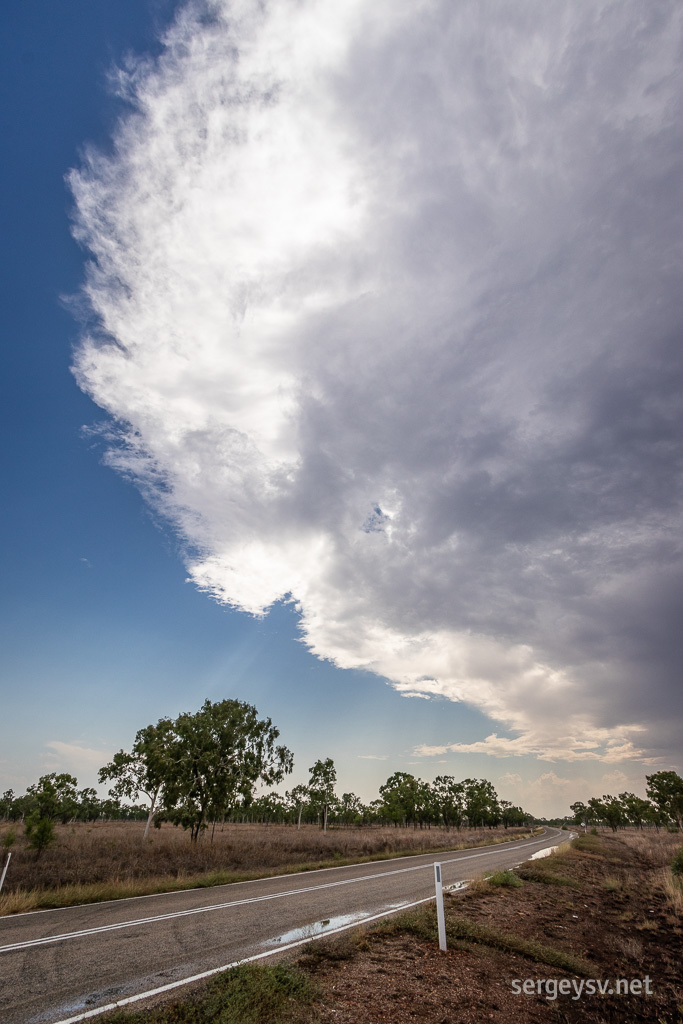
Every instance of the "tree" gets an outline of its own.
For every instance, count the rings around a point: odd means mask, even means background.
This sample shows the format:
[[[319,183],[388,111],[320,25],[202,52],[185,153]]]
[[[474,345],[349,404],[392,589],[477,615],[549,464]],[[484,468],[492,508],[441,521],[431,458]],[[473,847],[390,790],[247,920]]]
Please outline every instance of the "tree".
[[[683,778],[673,771],[661,771],[646,777],[647,787],[647,794],[662,814],[678,825],[679,829],[683,829]]]
[[[589,820],[592,822],[604,822],[605,818],[605,809],[604,805],[600,799],[596,797],[593,797],[588,800]]]
[[[358,824],[362,823],[363,807],[361,799],[353,793],[344,793],[341,798],[339,809],[341,820],[345,825]]]
[[[650,802],[629,792],[624,792],[618,795],[626,815],[631,823],[640,829],[643,829],[643,822],[647,819],[649,810],[651,806]]]
[[[36,860],[42,852],[56,841],[54,833],[54,819],[42,815],[36,810],[31,813],[26,820],[25,829],[25,833],[28,847],[36,850]]]
[[[163,808],[170,820],[190,830],[192,842],[196,842],[200,833],[206,826],[208,808],[224,815],[230,814],[238,801],[250,803],[257,781],[269,785],[278,783],[293,767],[293,756],[287,747],[275,745],[280,732],[272,725],[270,718],[259,720],[256,708],[237,700],[225,700],[216,703],[206,700],[199,712],[181,714],[172,724],[172,731],[163,779]]]
[[[625,815],[623,806],[621,802],[618,798],[611,795],[603,795],[602,801],[603,813],[603,818],[610,826],[612,831],[616,832],[619,826],[623,824]]]
[[[307,786],[303,784],[299,784],[290,791],[286,792],[285,796],[290,805],[298,815],[297,822],[297,830],[300,830],[302,814],[304,806],[309,802],[310,796],[309,791]]]
[[[10,788],[0,796],[0,817],[5,820],[10,818],[12,811],[12,806],[15,799],[15,792]]]
[[[159,810],[164,782],[174,766],[174,758],[178,755],[174,741],[173,724],[170,719],[160,719],[156,725],[150,725],[138,731],[131,753],[121,750],[115,754],[111,762],[99,770],[98,778],[100,783],[113,780],[115,784],[109,791],[109,795],[118,799],[124,798],[136,800],[141,793],[149,800],[149,809],[143,837],[143,841],[147,838],[150,826]]]
[[[31,805],[31,814],[35,814],[37,818],[53,821],[58,818],[63,824],[74,818],[78,810],[77,779],[69,774],[65,773],[58,774],[53,772],[39,778],[38,783],[27,787],[27,795],[30,799]]]
[[[423,801],[424,795],[422,788],[424,784],[409,773],[401,772],[395,772],[379,790],[381,796],[386,817],[396,825],[405,825],[409,822],[417,827],[418,815]]]
[[[460,830],[464,814],[464,787],[462,782],[458,782],[451,776],[439,776],[434,779],[432,787],[436,809],[447,829],[453,826]]]
[[[467,779],[463,781],[465,805],[465,812],[470,826],[472,827],[488,825],[490,827],[495,825],[500,819],[500,809],[496,792],[492,784],[488,780]]]
[[[334,803],[336,799],[334,788],[337,775],[333,760],[328,758],[324,761],[318,760],[309,770],[310,776],[308,786],[309,797],[311,802],[321,814],[321,828],[326,832],[329,809],[330,805]]]

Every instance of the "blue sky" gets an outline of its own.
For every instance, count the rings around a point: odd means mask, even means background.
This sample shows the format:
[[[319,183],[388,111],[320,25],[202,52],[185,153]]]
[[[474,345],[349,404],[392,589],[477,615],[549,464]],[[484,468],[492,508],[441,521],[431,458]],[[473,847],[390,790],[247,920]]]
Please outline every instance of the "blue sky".
[[[680,248],[681,146],[675,118],[681,16],[672,3],[645,17],[634,3],[593,16],[562,4],[527,3],[484,25],[478,5],[427,4],[418,27],[408,5],[351,4],[342,15],[316,3],[227,6],[134,2],[10,0],[2,46],[3,421],[2,700],[0,787],[20,790],[45,770],[69,770],[90,785],[100,764],[148,722],[228,696],[246,700],[273,719],[295,756],[295,783],[318,757],[334,757],[341,788],[371,799],[391,771],[489,777],[502,794],[540,813],[565,813],[572,799],[627,788],[642,792],[645,771],[678,764],[680,725]],[[635,70],[626,83],[623,54],[631,46]]]

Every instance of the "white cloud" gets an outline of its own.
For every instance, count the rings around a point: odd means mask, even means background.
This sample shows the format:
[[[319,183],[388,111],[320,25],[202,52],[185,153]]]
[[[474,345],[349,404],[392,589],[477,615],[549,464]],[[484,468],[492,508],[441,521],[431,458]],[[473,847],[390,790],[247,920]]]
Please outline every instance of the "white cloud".
[[[190,3],[168,34],[164,55],[118,78],[136,112],[121,121],[112,157],[92,152],[71,181],[77,206],[76,235],[93,255],[85,291],[96,321],[76,353],[76,378],[112,419],[109,463],[131,478],[185,539],[190,579],[218,600],[259,615],[280,598],[296,602],[306,643],[318,657],[385,675],[403,695],[467,701],[514,735],[427,749],[573,760],[657,762],[677,740],[669,709],[677,694],[683,578],[680,541],[680,266],[682,138],[678,65],[683,9],[676,4],[523,2],[499,8],[494,20],[480,3],[359,1],[339,4],[212,0],[209,11]]]
[[[628,781],[628,776],[620,770],[618,769],[614,771],[606,774],[601,777],[601,781],[605,784],[615,787],[623,788],[624,784]]]
[[[93,784],[99,769],[111,759],[112,752],[93,749],[85,746],[80,741],[68,742],[57,740],[48,741],[45,745],[50,751],[44,758],[45,766],[48,771],[65,772],[76,776],[80,786]]]
[[[361,759],[378,760],[382,761],[387,760],[387,755],[357,755]]]

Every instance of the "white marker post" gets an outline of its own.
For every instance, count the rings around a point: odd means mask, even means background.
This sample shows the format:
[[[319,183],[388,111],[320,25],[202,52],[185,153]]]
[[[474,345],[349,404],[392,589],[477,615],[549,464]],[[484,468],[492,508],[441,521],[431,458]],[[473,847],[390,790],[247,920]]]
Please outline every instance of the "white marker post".
[[[11,856],[11,850],[7,854],[6,862],[5,863],[0,880],[0,892],[3,886],[8,867]]]
[[[437,916],[438,926],[439,948],[443,951],[447,950],[445,919],[441,870],[441,863],[434,863]]]

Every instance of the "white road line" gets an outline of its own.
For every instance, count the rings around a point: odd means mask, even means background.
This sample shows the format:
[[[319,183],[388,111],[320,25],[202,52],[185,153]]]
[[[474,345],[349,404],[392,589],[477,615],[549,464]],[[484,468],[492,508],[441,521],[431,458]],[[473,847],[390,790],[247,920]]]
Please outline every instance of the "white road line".
[[[119,1000],[54,1023],[55,1024],[75,1024],[103,1013],[111,1011],[141,1000],[161,994],[239,966],[272,956],[276,954],[371,922],[431,901],[436,897],[430,896],[366,918],[361,921],[338,927],[311,937],[300,939],[286,945],[239,960],[139,994]]]
[[[189,909],[80,930],[0,946],[0,953],[16,951],[122,929],[145,925],[178,918],[302,894],[314,891],[388,877],[405,873],[432,868],[433,861],[429,863],[382,872],[378,872],[350,879],[346,879],[233,901]],[[489,849],[440,861],[442,864],[455,863],[503,852],[504,843]],[[515,850],[547,841],[548,837],[544,836],[539,839],[527,842],[514,847]]]

